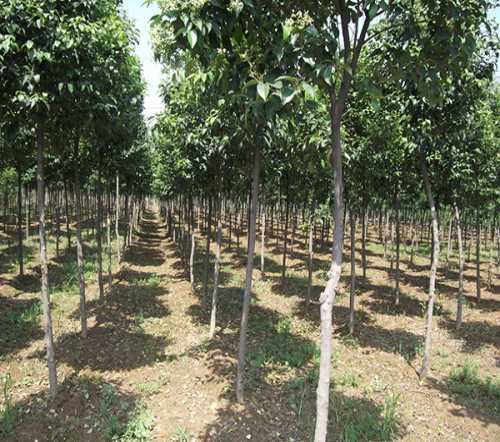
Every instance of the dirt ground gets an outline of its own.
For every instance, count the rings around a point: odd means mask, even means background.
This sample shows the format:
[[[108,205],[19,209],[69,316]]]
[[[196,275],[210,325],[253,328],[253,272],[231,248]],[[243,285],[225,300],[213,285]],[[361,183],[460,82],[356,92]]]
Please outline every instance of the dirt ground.
[[[198,239],[196,289],[193,293],[176,245],[166,238],[166,230],[155,211],[146,212],[135,242],[119,267],[115,265],[114,285],[104,304],[98,304],[94,273],[88,286],[89,334],[85,341],[79,335],[78,290],[67,283],[68,262],[73,260],[74,253],[56,258],[53,253],[50,268],[56,355],[60,390],[55,400],[49,400],[42,328],[36,312],[39,286],[35,252],[26,277],[15,277],[15,268],[0,267],[0,375],[9,380],[0,400],[0,439],[4,441],[93,441],[116,440],[192,441],[311,441],[313,434],[319,334],[319,304],[306,304],[307,264],[303,237],[298,238],[288,265],[287,280],[281,283],[281,247],[273,237],[266,246],[266,274],[261,274],[257,258],[251,312],[245,405],[235,404],[234,385],[245,258],[243,248],[223,246],[217,334],[213,340],[208,340],[209,300],[203,298],[202,277],[204,240]],[[429,259],[421,254],[410,267],[404,252],[402,262],[400,307],[394,307],[393,279],[374,231],[368,245],[368,273],[363,279],[358,255],[358,282],[356,326],[352,337],[345,331],[349,313],[349,250],[346,242],[344,274],[334,310],[335,329],[329,441],[383,440],[420,441],[500,441],[500,398],[498,392],[500,365],[500,283],[497,272],[490,290],[484,284],[480,301],[475,300],[474,263],[467,263],[464,325],[456,332],[454,322],[458,276],[454,266],[447,275],[439,273],[430,378],[420,384],[416,371],[421,364]],[[325,281],[329,252],[326,248],[315,253],[313,299],[317,300]],[[452,374],[465,365],[474,367],[480,379],[468,390],[457,390]]]

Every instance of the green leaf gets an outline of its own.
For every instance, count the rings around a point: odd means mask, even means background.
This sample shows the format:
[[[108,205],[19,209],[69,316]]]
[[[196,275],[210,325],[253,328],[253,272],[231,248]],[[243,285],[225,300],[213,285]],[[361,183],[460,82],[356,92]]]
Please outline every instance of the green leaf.
[[[266,101],[270,91],[270,87],[269,84],[260,82],[257,86],[257,92],[259,96],[264,100],[262,101]]]
[[[292,29],[291,27],[287,25],[283,25],[283,40],[288,41],[291,33]]]
[[[187,35],[188,41],[192,49],[193,48],[195,47],[198,40],[198,36],[196,31],[194,30],[190,30]]]
[[[302,82],[301,87],[305,94],[306,99],[310,100],[314,100],[316,96],[315,90],[312,86],[305,82]]]

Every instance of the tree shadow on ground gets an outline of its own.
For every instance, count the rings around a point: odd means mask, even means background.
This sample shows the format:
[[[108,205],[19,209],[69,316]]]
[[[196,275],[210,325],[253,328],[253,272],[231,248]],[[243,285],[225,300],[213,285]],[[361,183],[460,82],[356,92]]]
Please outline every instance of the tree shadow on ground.
[[[205,382],[220,383],[227,385],[218,401],[220,405],[216,412],[216,418],[197,436],[198,440],[238,442],[249,439],[261,442],[268,441],[311,440],[313,434],[315,397],[318,350],[315,342],[295,331],[291,320],[273,310],[252,304],[250,315],[246,368],[246,400],[244,405],[236,404],[233,386],[236,372],[236,362],[233,356],[237,354],[239,321],[235,320],[233,306],[224,302],[220,307],[219,321],[220,327],[215,338],[189,350],[188,355],[203,362],[210,369]],[[350,397],[340,392],[332,391],[333,401],[339,419],[332,419],[330,432],[340,437],[346,431],[364,432],[362,420],[369,416],[370,426],[378,432],[384,422],[383,407],[370,399]],[[207,317],[205,310],[198,306],[193,306],[188,312],[196,322],[206,323]],[[399,422],[393,425],[394,435],[401,429]],[[380,440],[393,440],[389,438]]]
[[[456,328],[456,322],[449,314],[440,319],[439,325],[447,330],[450,335],[456,339],[460,339],[462,346],[462,350],[467,353],[474,353],[480,350],[487,345],[492,345],[498,349],[500,349],[500,325],[491,323],[486,321],[471,321],[465,320],[458,331]]]
[[[450,375],[443,380],[433,378],[429,378],[426,382],[428,388],[438,390],[441,394],[446,396],[449,403],[455,405],[457,408],[448,411],[453,415],[463,419],[468,418],[477,420],[481,422],[485,425],[498,425],[500,417],[500,386],[493,387],[486,381],[482,379],[478,379],[473,385],[462,381],[456,381]]]
[[[19,351],[30,346],[33,341],[43,338],[43,333],[40,322],[41,311],[40,302],[35,299],[21,299],[0,297],[0,356],[4,356],[10,353]]]
[[[6,414],[0,421],[0,438],[5,442],[32,441],[47,442],[69,440],[73,442],[86,442],[91,440],[97,442],[104,442],[120,435],[126,428],[140,399],[119,384],[107,382],[103,378],[74,374],[63,381],[58,387],[57,398],[50,400],[46,391],[39,391],[11,404],[11,413],[6,422]]]

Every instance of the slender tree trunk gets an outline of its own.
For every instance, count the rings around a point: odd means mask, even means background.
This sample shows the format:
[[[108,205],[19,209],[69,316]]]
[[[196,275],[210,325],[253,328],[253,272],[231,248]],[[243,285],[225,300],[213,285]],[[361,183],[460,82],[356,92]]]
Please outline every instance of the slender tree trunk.
[[[17,223],[18,245],[18,255],[19,271],[19,275],[23,276],[24,274],[23,244],[23,231],[22,208],[22,182],[21,167],[19,166],[17,170],[17,177],[18,181],[17,186]]]
[[[450,216],[449,224],[448,229],[447,245],[446,262],[445,272],[446,274],[449,272],[450,266],[450,259],[452,247],[452,241],[453,221],[453,216]]]
[[[253,260],[255,248],[256,228],[256,220],[259,189],[261,158],[261,151],[260,147],[257,143],[254,148],[254,162],[252,182],[251,210],[250,219],[250,232],[247,263],[246,268],[246,274],[245,289],[243,297],[243,302],[240,332],[239,344],[238,365],[236,383],[236,391],[237,401],[241,403],[244,401],[244,385],[245,361],[247,346],[247,333],[251,296],[253,269]]]
[[[362,249],[362,264],[363,278],[366,279],[367,268],[366,247],[366,237],[367,227],[366,218],[367,216],[366,203],[363,204],[362,217],[362,245],[361,243]]]
[[[282,267],[281,282],[282,286],[285,282],[286,274],[286,269],[287,247],[288,240],[289,208],[289,200],[287,195],[286,206],[285,220],[284,237],[283,246]]]
[[[45,185],[44,162],[44,142],[42,129],[39,127],[37,141],[37,191],[39,222],[39,241],[40,245],[39,249],[40,255],[41,279],[41,300],[43,312],[43,320],[49,376],[49,391],[51,396],[54,397],[57,390],[57,379],[55,355],[53,340],[53,332],[50,305],[50,299],[48,275],[48,263],[45,226]]]
[[[355,246],[356,239],[355,235],[356,229],[356,218],[354,213],[352,209],[349,211],[350,217],[350,231],[351,249],[350,253],[351,263],[351,276],[350,299],[350,305],[349,328],[349,333],[352,334],[354,333],[355,309],[355,302],[356,280],[355,252]]]
[[[116,201],[115,206],[116,204],[115,219],[115,233],[116,241],[117,255],[118,263],[121,263],[121,240],[119,232],[120,209],[120,186],[119,175],[117,171],[116,176]]]
[[[400,223],[400,200],[399,189],[396,194],[395,208],[396,224],[396,260],[395,283],[395,305],[399,305],[400,301]]]
[[[79,145],[79,138],[76,138],[74,146],[75,168],[74,176],[76,207],[76,233],[77,267],[79,282],[80,306],[80,313],[81,331],[83,339],[87,337],[87,324],[86,301],[86,292],[84,270],[84,262],[83,247],[81,229],[82,216],[81,203],[80,176]]]
[[[311,215],[309,223],[309,228],[308,245],[309,249],[308,270],[308,281],[307,292],[306,305],[309,305],[311,300],[312,283],[313,269],[314,247],[313,248],[314,242],[313,236],[314,224],[314,209]]]
[[[476,296],[478,300],[481,299],[481,243],[480,239],[481,235],[480,216],[479,208],[476,208]]]
[[[210,338],[214,338],[213,337],[215,333],[216,323],[216,317],[218,298],[218,291],[220,268],[221,251],[222,231],[222,224],[219,218],[217,229],[216,250],[216,255],[214,271],[214,286],[212,296],[212,304],[210,326]]]
[[[111,230],[111,181],[109,178],[108,182],[107,197],[107,208],[106,212],[107,220],[107,244],[108,266],[108,294],[111,294],[112,290],[113,281],[112,268],[112,253]]]
[[[71,239],[70,218],[69,209],[68,194],[67,183],[65,179],[64,182],[64,188],[65,210],[65,219],[66,225],[67,247],[67,251],[69,252],[71,248]]]
[[[104,301],[104,293],[103,270],[102,247],[102,223],[103,205],[102,200],[101,177],[101,166],[99,165],[97,182],[96,186],[97,202],[96,232],[97,246],[98,276],[99,297],[99,301],[102,302]]]
[[[25,224],[26,228],[25,237],[27,243],[29,241],[30,233],[31,211],[31,189],[29,185],[29,183],[26,187],[25,203],[26,207],[26,222]]]
[[[462,239],[461,225],[460,220],[460,214],[459,209],[457,204],[455,202],[454,206],[457,235],[458,244],[459,260],[459,281],[457,301],[456,330],[461,327],[463,315],[463,302],[464,280],[464,259]]]
[[[432,260],[430,272],[430,277],[428,303],[426,319],[425,340],[424,349],[423,364],[418,376],[423,379],[427,376],[430,365],[430,357],[432,342],[433,310],[435,301],[435,292],[436,278],[439,261],[439,250],[440,252],[439,236],[438,217],[427,168],[423,154],[420,159],[425,189],[431,214],[432,231],[433,239],[433,247]]]
[[[333,91],[331,97],[332,165],[334,172],[334,210],[333,217],[335,222],[333,235],[332,256],[332,261],[329,273],[329,278],[325,289],[320,298],[320,312],[321,324],[319,377],[317,391],[317,410],[314,442],[326,442],[328,419],[332,348],[332,314],[336,291],[342,270],[343,248],[344,218],[343,183],[342,151],[341,138],[341,120],[343,104],[337,104]]]
[[[262,277],[264,277],[265,271],[265,228],[266,224],[265,209],[262,210],[261,219],[261,273]]]
[[[190,279],[191,287],[193,292],[195,291],[195,287],[194,266],[194,261],[196,244],[196,240],[194,230],[193,228],[193,232],[191,234],[191,241],[190,256],[189,263],[190,275]]]
[[[207,300],[208,296],[208,281],[209,267],[210,247],[211,241],[212,219],[212,199],[211,195],[208,199],[208,217],[207,224],[206,247],[205,253],[204,272],[204,283],[203,287],[204,299]]]
[[[55,207],[56,229],[56,256],[59,257],[60,251],[60,231],[61,233],[60,224],[60,215],[59,196],[59,192],[60,191],[56,190],[55,195]]]

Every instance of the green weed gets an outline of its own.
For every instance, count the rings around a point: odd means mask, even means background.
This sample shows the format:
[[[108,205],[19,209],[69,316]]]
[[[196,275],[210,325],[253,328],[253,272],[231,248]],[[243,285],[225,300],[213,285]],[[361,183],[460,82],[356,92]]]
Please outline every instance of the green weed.
[[[1,378],[2,390],[2,394],[3,404],[0,408],[0,434],[7,434],[11,432],[14,428],[16,423],[17,413],[17,409],[12,403],[11,391],[14,384],[9,373]]]
[[[491,377],[482,378],[480,374],[478,364],[467,358],[462,366],[454,369],[451,373],[448,379],[448,384],[452,392],[468,401],[472,401],[472,403],[483,404],[485,409],[489,409],[495,413],[500,413],[500,381]]]

